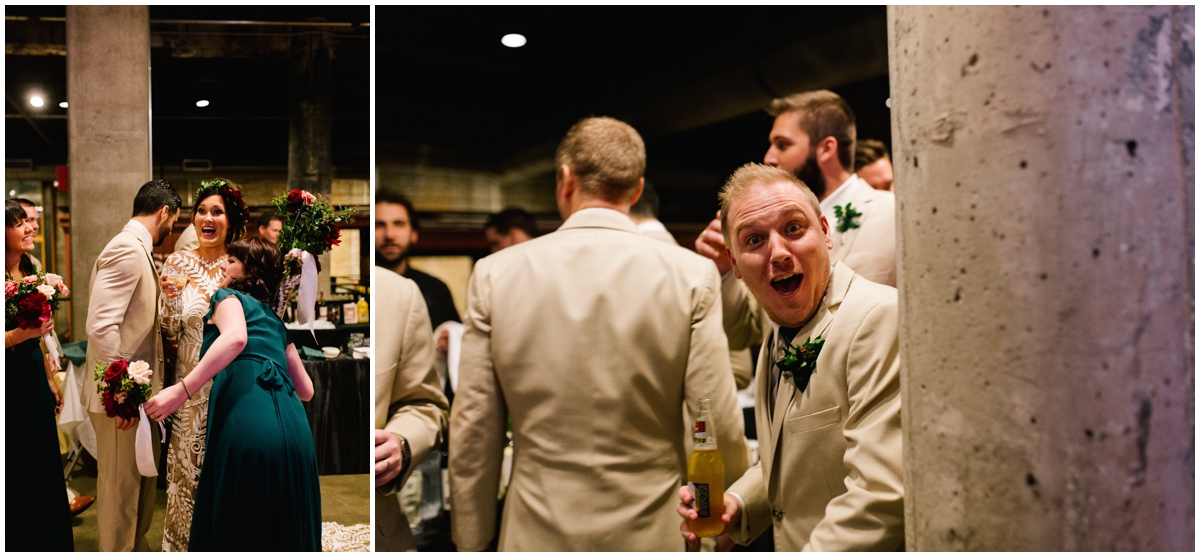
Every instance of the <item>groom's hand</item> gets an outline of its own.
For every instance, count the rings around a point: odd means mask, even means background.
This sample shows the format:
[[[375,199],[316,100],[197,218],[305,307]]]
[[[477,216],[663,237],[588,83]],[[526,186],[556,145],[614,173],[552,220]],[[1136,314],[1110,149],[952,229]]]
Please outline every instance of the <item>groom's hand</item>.
[[[136,426],[140,418],[134,418],[126,419],[121,417],[117,417],[116,429],[123,431],[128,430]]]
[[[390,482],[399,474],[403,467],[403,455],[399,438],[393,433],[380,429],[374,429],[375,443],[375,487],[380,487]]]

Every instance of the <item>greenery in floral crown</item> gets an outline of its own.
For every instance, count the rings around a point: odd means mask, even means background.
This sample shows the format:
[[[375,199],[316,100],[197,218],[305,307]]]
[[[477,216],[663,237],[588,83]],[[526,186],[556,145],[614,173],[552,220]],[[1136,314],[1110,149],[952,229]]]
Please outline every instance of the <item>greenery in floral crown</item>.
[[[226,212],[239,211],[242,217],[240,222],[244,223],[250,222],[250,213],[243,199],[242,193],[238,190],[233,188],[232,184],[225,180],[218,179],[211,181],[202,181],[196,197],[197,200],[201,200],[215,192],[219,194],[226,203]],[[228,207],[230,200],[232,200],[234,207]]]
[[[783,348],[783,356],[776,363],[784,378],[791,378],[798,389],[803,392],[807,385],[810,376],[815,371],[816,361],[825,340],[820,336],[807,340],[800,346],[790,345]]]

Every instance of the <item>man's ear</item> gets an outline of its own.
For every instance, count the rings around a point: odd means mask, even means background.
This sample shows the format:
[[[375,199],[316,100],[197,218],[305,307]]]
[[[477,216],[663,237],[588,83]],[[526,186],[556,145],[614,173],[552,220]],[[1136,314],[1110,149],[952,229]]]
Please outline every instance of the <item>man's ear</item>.
[[[821,215],[820,219],[822,232],[823,233],[827,249],[832,250],[833,246],[832,237],[831,238],[830,228],[827,217],[825,215]]]
[[[727,245],[724,249],[726,258],[730,264],[734,274],[735,278],[742,279],[739,268],[732,253],[732,251]]]
[[[418,241],[419,231],[414,228],[410,228],[410,244],[416,244]]]
[[[645,182],[644,177],[639,179],[639,184],[629,201],[630,205],[636,204],[638,200],[644,191],[644,186]]]
[[[836,162],[840,167],[840,161],[838,161],[838,140],[831,136],[827,136],[818,143],[817,147],[817,158],[820,165],[828,164],[831,161]]]

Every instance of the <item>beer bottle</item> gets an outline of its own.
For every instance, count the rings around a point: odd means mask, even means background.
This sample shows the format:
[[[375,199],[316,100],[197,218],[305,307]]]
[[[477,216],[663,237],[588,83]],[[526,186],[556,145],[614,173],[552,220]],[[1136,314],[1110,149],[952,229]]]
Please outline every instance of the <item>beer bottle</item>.
[[[689,521],[689,527],[698,537],[716,537],[722,533],[725,526],[721,519],[724,509],[724,468],[723,459],[717,449],[717,442],[709,420],[710,410],[710,400],[702,397],[699,401],[699,411],[694,428],[694,447],[688,461],[688,486],[692,496],[692,508],[698,512],[698,518],[694,521]]]

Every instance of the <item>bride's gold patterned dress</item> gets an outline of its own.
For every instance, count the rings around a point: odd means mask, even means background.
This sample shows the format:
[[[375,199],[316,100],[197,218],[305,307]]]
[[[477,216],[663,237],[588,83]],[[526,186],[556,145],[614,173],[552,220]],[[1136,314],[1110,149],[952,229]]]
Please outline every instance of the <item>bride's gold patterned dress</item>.
[[[212,381],[208,381],[175,413],[167,456],[167,502],[162,551],[187,551],[191,526],[195,491],[204,457],[209,397]],[[206,262],[194,250],[171,253],[164,266],[164,274],[171,268],[182,270],[189,280],[178,297],[162,296],[161,330],[179,343],[175,381],[181,381],[197,365],[203,337],[203,319],[209,308],[211,295],[217,290],[221,277],[221,262],[226,258],[222,257],[213,262]]]

